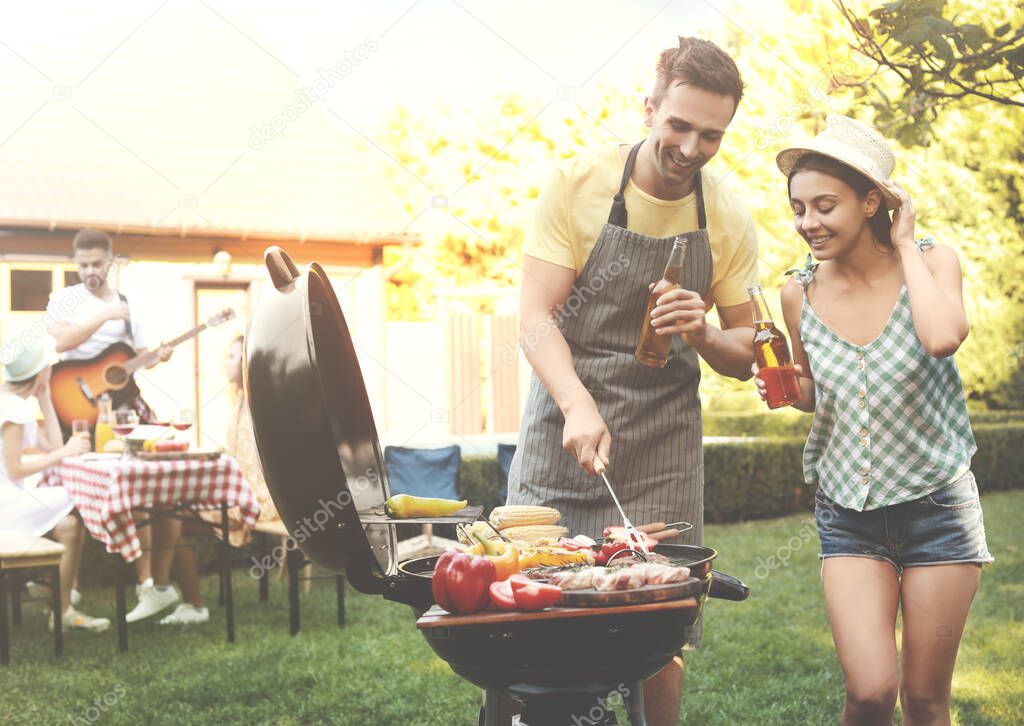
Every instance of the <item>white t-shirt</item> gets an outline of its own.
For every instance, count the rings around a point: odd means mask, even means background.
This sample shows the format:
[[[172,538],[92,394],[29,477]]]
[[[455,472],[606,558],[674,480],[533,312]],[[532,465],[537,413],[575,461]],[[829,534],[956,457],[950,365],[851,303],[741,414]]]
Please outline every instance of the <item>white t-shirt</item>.
[[[61,353],[61,360],[77,360],[91,358],[101,353],[110,345],[117,342],[125,342],[138,352],[151,348],[151,339],[136,312],[136,308],[129,298],[130,320],[132,335],[128,335],[124,319],[108,320],[87,340],[75,348]],[[52,292],[47,308],[47,317],[49,325],[62,320],[78,325],[98,313],[102,309],[120,300],[116,296],[107,302],[95,295],[81,283]]]
[[[35,446],[37,441],[37,431],[38,427],[35,407],[26,399],[14,394],[6,392],[0,392],[0,433],[6,422],[22,426],[22,448],[27,449]],[[0,482],[10,482],[20,487],[23,481],[10,478],[7,473],[3,437],[1,432],[0,435]]]

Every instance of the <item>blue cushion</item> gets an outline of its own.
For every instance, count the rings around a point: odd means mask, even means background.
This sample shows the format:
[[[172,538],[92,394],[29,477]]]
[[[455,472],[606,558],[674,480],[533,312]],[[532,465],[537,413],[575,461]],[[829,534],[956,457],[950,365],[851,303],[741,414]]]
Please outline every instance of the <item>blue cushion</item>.
[[[501,500],[503,505],[507,499],[507,486],[509,473],[512,460],[516,450],[516,444],[511,444],[499,443],[497,446],[497,453],[498,463],[503,477],[502,481]]]
[[[407,494],[423,497],[435,497],[451,499],[457,499],[456,482],[461,462],[461,449],[457,445],[435,449],[422,449],[393,446],[387,446],[384,455],[389,487],[391,494]]]

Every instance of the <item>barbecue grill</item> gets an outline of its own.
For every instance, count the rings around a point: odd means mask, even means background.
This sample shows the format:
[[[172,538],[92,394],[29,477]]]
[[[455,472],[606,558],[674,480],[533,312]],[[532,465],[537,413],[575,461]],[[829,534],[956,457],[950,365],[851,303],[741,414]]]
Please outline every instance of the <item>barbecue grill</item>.
[[[389,491],[372,412],[348,326],[326,273],[314,262],[302,273],[283,250],[272,246],[264,255],[273,288],[267,290],[254,314],[246,338],[245,387],[262,469],[280,517],[307,557],[332,571],[344,572],[356,590],[410,605],[418,616],[418,626],[434,651],[460,675],[488,692],[482,722],[497,724],[497,696],[508,693],[524,704],[523,722],[532,726],[573,723],[574,713],[591,720],[582,723],[606,723],[592,719],[596,699],[627,688],[630,722],[643,725],[642,681],[668,664],[685,641],[687,627],[695,622],[708,595],[742,601],[750,591],[739,581],[710,569],[717,554],[712,548],[680,545],[660,545],[654,550],[692,569],[682,600],[602,608],[556,608],[536,613],[487,613],[453,616],[435,606],[430,583],[437,556],[397,562],[395,523],[382,514]],[[451,517],[412,521],[463,522],[478,518],[482,508],[473,506]]]

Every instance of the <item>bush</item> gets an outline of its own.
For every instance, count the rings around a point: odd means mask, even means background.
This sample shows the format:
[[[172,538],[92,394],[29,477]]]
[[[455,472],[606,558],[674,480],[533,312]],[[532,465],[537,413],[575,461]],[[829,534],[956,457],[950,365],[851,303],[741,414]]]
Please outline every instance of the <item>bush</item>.
[[[705,522],[724,523],[781,516],[813,509],[813,490],[804,484],[802,469],[803,436],[749,438],[742,441],[706,442],[704,446],[705,474]],[[984,492],[1024,487],[1024,422],[1006,424],[978,424],[973,426],[979,449],[972,462],[972,468],[978,480],[980,490]],[[459,495],[474,504],[482,504],[486,513],[500,502],[500,472],[495,457],[468,457],[463,460],[458,487]]]

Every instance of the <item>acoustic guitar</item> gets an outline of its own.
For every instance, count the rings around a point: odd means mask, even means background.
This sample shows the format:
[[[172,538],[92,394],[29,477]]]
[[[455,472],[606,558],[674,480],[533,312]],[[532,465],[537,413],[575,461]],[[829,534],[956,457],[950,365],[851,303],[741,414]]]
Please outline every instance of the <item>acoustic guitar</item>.
[[[62,361],[53,366],[50,385],[54,407],[62,427],[69,428],[73,420],[80,419],[88,420],[93,427],[98,417],[98,399],[104,392],[110,395],[115,409],[132,401],[140,393],[132,375],[139,369],[148,367],[160,359],[156,349],[139,354],[127,343],[114,343],[106,348],[103,352],[89,359]],[[219,325],[233,318],[235,314],[234,309],[226,308],[185,333],[163,345],[174,347],[189,340],[207,328]]]

